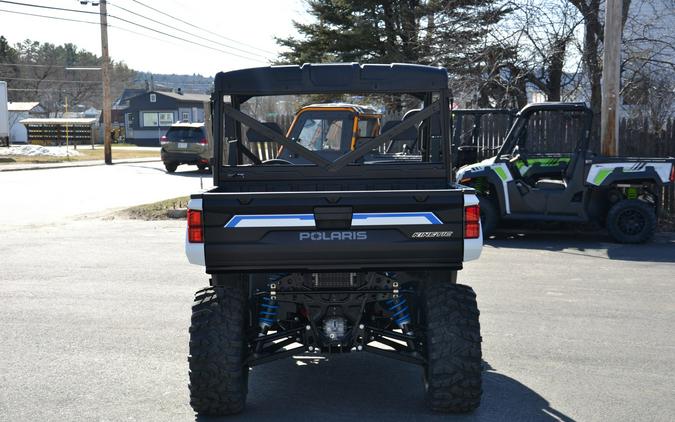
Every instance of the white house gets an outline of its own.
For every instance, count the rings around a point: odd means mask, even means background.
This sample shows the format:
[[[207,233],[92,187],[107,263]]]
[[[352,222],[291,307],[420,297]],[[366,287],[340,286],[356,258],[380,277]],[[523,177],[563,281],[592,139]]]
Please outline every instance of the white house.
[[[28,118],[46,117],[47,113],[43,106],[38,102],[8,102],[8,110],[10,133],[10,143],[27,143],[27,128],[19,122]]]

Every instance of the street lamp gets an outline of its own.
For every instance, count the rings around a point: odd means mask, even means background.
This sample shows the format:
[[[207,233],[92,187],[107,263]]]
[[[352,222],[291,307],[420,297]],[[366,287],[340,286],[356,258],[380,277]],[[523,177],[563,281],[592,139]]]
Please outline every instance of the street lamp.
[[[77,0],[83,5],[91,4],[93,6],[100,6],[100,12],[101,43],[102,47],[102,77],[103,99],[102,109],[104,125],[104,159],[106,164],[112,164],[111,149],[111,132],[112,128],[111,119],[110,79],[109,70],[109,56],[107,26],[107,8],[106,0],[97,1],[95,0]]]

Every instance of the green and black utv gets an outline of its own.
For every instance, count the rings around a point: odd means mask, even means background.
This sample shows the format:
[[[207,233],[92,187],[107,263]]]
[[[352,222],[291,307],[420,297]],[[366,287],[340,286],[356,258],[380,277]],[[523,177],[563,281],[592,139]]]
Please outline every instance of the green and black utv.
[[[650,239],[655,232],[658,214],[661,207],[662,188],[675,180],[674,158],[637,158],[600,156],[589,151],[590,130],[592,115],[584,103],[541,103],[528,105],[520,111],[496,156],[477,163],[460,167],[455,178],[462,184],[473,187],[479,192],[483,229],[486,235],[490,234],[502,220],[596,223],[606,227],[613,240],[623,243],[641,243]],[[551,143],[546,137],[563,140]],[[546,115],[557,115],[555,119],[547,119]]]

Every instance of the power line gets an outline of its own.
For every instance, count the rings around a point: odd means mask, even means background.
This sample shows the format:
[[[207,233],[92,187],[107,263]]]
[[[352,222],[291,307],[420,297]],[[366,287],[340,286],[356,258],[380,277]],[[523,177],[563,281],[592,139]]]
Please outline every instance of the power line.
[[[157,9],[147,5],[137,0],[131,0],[134,2],[142,6],[161,14],[184,24],[202,31],[229,41],[237,43],[269,54],[277,54],[277,53],[267,50],[262,49],[228,37],[226,37],[215,32],[208,30],[184,20],[173,16],[169,14]]]
[[[47,91],[64,92],[64,88],[43,87],[37,87],[35,88],[9,88],[6,90],[11,91],[28,91],[32,92],[39,91]]]
[[[73,22],[92,24],[99,25],[99,23],[97,22],[86,21],[77,19],[66,18],[51,16],[36,14],[25,12],[21,12],[3,9],[0,9],[1,12],[23,15],[39,17],[57,20]],[[4,1],[0,1],[0,3],[5,3]]]
[[[162,25],[177,31],[187,34],[196,38],[204,40],[215,44],[251,55],[254,55],[262,58],[267,59],[265,56],[235,47],[216,41],[210,39],[191,32],[186,31],[182,29],[170,25],[145,16],[133,11],[113,3],[108,2],[108,4],[124,11],[131,14],[147,20],[156,24]]]
[[[81,81],[59,80],[48,79],[26,78],[20,78],[6,77],[2,77],[2,78],[7,80],[24,81],[41,82],[64,83],[85,83],[87,84],[92,83],[99,84],[101,83],[100,79],[99,81]]]
[[[207,45],[178,36],[164,32],[130,20],[109,14],[106,16],[162,35],[172,38],[191,44],[226,54],[261,63],[265,63],[263,61],[249,57],[244,56]],[[64,11],[78,13],[91,14],[100,16],[100,12],[93,12],[74,9],[56,7],[17,2],[5,0],[0,0],[0,3],[4,3],[22,6],[32,7],[53,10]],[[25,12],[7,11],[7,12],[11,13],[48,18],[60,20],[73,21],[80,21],[75,19],[59,18],[42,15],[33,14]],[[94,24],[100,24],[88,21],[81,21],[79,22]]]
[[[248,60],[256,61],[262,63],[262,61],[258,59],[251,58],[210,46],[194,41],[189,40],[179,36],[171,34],[149,27],[145,25],[134,22],[127,19],[111,15],[107,15],[110,17],[135,26],[154,32],[188,43],[192,44],[216,51],[242,58]]]
[[[0,63],[0,66],[13,66],[34,67],[52,67],[65,68],[65,66],[57,65],[44,65],[40,64],[22,63]],[[2,11],[1,8],[0,11]]]
[[[98,12],[87,11],[75,9],[64,8],[51,6],[39,5],[27,3],[17,2],[5,0],[0,0],[0,3],[4,3],[22,6],[38,8],[54,10],[74,12],[88,14],[97,15],[101,14]]]

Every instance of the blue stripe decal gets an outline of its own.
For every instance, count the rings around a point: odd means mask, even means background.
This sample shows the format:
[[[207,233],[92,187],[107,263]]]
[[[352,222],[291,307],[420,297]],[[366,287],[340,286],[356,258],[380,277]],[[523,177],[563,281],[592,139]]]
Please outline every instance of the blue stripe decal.
[[[268,227],[264,223],[265,221],[270,222],[273,220],[286,220],[290,223],[295,222],[306,222],[313,226],[314,224],[314,214],[283,214],[277,215],[272,214],[268,215],[236,215],[228,221],[228,223],[223,227],[228,228],[234,228],[239,226],[242,222],[251,221],[258,221],[262,223],[253,227]],[[297,224],[289,224],[290,227],[299,225]]]
[[[352,220],[366,220],[376,218],[394,218],[392,219],[400,218],[398,219],[413,217],[419,217],[426,218],[429,222],[425,224],[442,224],[441,220],[437,218],[435,214],[431,212],[419,212],[417,213],[412,212],[408,213],[357,213],[353,214]]]
[[[302,227],[315,228],[314,214],[269,214],[267,215],[235,215],[225,224],[224,228],[231,228],[254,227],[258,228],[277,227]],[[439,225],[444,223],[432,212],[403,212],[401,213],[354,213],[352,217],[352,226],[358,226],[403,225]]]

